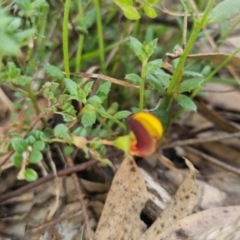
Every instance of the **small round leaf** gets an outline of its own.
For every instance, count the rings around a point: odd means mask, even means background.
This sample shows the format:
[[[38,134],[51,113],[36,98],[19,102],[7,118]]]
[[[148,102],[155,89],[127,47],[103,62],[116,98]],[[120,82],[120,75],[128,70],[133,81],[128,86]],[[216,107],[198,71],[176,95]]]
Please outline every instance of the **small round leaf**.
[[[14,138],[11,142],[13,148],[16,152],[21,153],[22,153],[27,149],[28,145],[26,141],[22,138],[21,137],[18,137]]]
[[[11,161],[13,162],[14,166],[19,167],[20,167],[22,162],[23,158],[22,154],[17,153],[15,154],[11,157]]]
[[[34,150],[30,153],[29,160],[29,162],[34,164],[40,162],[43,158],[42,153],[40,151]]]
[[[45,146],[45,143],[42,141],[37,141],[33,144],[32,149],[33,147],[33,151],[40,151],[44,150]]]
[[[38,175],[36,171],[32,169],[28,168],[26,168],[25,171],[24,175],[26,180],[30,182],[34,181],[38,179]]]

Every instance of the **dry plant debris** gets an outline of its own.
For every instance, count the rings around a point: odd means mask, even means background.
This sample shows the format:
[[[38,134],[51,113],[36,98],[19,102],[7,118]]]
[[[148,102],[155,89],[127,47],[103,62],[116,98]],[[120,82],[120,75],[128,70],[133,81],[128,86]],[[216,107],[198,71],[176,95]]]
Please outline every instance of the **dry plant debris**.
[[[166,208],[152,225],[141,238],[141,240],[157,239],[161,239],[161,237],[167,227],[174,225],[177,220],[185,217],[192,213],[194,207],[197,201],[198,186],[195,180],[195,176],[197,172],[191,163],[186,159],[186,163],[190,170],[186,177],[178,189],[177,193],[175,195],[168,206]]]
[[[224,61],[229,57],[229,54],[219,53],[205,53],[203,54],[191,54],[187,57],[189,58],[197,60],[207,60],[212,62],[217,65],[222,63]],[[238,68],[240,67],[240,58],[238,57],[233,57],[227,64],[232,66]]]
[[[214,239],[223,240],[230,239],[234,240],[239,239],[234,230],[235,226],[239,228],[239,224],[240,206],[232,206],[230,207],[214,208],[196,213],[175,222],[175,224],[170,226],[162,232],[161,237],[157,238],[151,238],[153,239],[164,240],[175,239],[179,239],[183,240],[184,239],[199,240]],[[223,234],[225,235],[225,236],[227,238],[223,238]],[[229,238],[230,235],[233,238]],[[225,234],[228,234],[228,238],[226,235]]]
[[[108,194],[107,198],[101,217],[99,221],[97,230],[95,235],[97,240],[101,240],[103,239],[107,240],[136,239],[140,239],[140,237],[146,229],[145,225],[140,218],[141,212],[148,198],[147,190],[143,179],[133,158],[127,155],[123,161],[120,167],[115,176]]]

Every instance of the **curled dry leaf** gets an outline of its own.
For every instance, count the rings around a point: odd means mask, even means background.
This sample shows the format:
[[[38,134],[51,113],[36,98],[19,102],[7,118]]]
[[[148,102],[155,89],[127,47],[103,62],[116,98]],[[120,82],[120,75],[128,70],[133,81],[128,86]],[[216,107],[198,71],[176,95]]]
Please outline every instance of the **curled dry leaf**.
[[[97,240],[110,240],[133,239],[140,239],[140,237],[143,233],[145,229],[145,225],[140,218],[140,214],[147,200],[148,196],[147,190],[143,179],[133,158],[128,155],[123,161],[120,167],[115,176],[108,194],[106,202],[100,219],[98,225],[95,236]]]
[[[170,226],[175,225],[176,220],[183,218],[191,213],[192,213],[194,207],[197,201],[198,186],[194,178],[197,171],[189,161],[186,158],[185,160],[190,170],[189,172],[183,181],[174,197],[170,203],[166,208],[160,215],[158,218],[146,232],[141,238],[141,240],[157,239],[159,240],[164,232],[164,230]]]
[[[160,240],[179,239],[183,240],[187,239],[196,240],[202,240],[211,239],[224,240],[228,239],[235,240],[240,239],[240,232],[239,228],[240,222],[240,206],[231,206],[229,207],[225,207],[215,208],[196,213],[184,218],[179,220],[173,225],[168,227],[161,235],[162,236],[157,239]]]

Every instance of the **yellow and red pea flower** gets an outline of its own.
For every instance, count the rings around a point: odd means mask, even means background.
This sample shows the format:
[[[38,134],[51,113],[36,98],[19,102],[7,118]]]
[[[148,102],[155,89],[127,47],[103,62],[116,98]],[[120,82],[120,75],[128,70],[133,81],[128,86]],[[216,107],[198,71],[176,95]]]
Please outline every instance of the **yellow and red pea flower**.
[[[159,141],[163,134],[163,128],[162,124],[157,117],[152,114],[148,112],[140,111],[142,112],[135,113],[130,116],[127,121],[127,124],[130,132],[129,135],[123,136],[118,138],[114,141],[114,145],[127,153],[134,155],[143,157],[148,156],[152,154],[156,151]]]

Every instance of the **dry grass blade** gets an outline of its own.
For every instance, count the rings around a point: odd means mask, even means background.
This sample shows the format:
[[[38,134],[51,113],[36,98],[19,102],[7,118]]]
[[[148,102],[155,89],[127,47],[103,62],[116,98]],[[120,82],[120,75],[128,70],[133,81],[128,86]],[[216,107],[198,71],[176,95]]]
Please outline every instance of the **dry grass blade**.
[[[140,218],[140,214],[146,202],[148,197],[148,193],[143,179],[141,173],[140,173],[136,164],[132,157],[128,156],[123,160],[123,162],[116,174],[113,181],[98,225],[95,236],[97,240],[107,240],[136,239],[140,239],[140,237],[143,233],[145,229],[145,225]]]
[[[137,86],[129,83],[125,81],[110,77],[105,75],[93,73],[88,73],[81,72],[77,73],[71,73],[71,75],[81,77],[93,79],[97,79],[109,81],[109,82],[120,85],[125,87],[136,88],[140,88],[140,86]]]
[[[196,101],[198,112],[203,116],[215,124],[219,129],[229,132],[234,132],[239,131],[240,127],[231,123],[231,122],[224,119],[217,113],[213,110],[211,109],[205,104],[201,101]]]
[[[179,219],[183,218],[191,213],[197,201],[198,186],[194,178],[197,171],[189,161],[186,158],[185,160],[190,170],[186,177],[180,186],[177,192],[172,200],[165,210],[162,212],[158,218],[146,232],[141,238],[141,240],[157,239],[161,239],[162,235],[165,229],[170,226],[174,224]]]
[[[207,53],[203,54],[191,54],[187,57],[196,60],[207,60],[212,62],[216,65],[220,64],[229,57],[229,54],[219,53]],[[238,57],[234,57],[226,64],[238,68],[240,68],[240,58]]]

